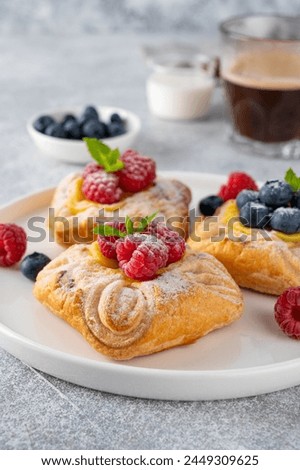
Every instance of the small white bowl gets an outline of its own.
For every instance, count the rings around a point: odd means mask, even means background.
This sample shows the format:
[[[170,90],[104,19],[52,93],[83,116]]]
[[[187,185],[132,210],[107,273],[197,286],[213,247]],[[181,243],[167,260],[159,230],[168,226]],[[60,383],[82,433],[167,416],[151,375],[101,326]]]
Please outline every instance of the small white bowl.
[[[32,117],[27,123],[27,129],[35,144],[44,155],[66,162],[83,164],[91,161],[91,157],[84,142],[80,140],[75,140],[53,137],[44,134],[36,130],[33,126],[34,121],[41,115],[48,115],[59,121],[63,119],[66,114],[73,114],[78,117],[85,107],[75,107],[73,108],[67,108],[63,110],[51,111],[44,111]],[[119,136],[102,139],[105,144],[113,148],[118,148],[122,152],[131,147],[135,140],[141,128],[141,121],[137,115],[122,108],[101,106],[96,108],[104,122],[108,122],[111,114],[118,113],[122,119],[126,120],[126,133]]]

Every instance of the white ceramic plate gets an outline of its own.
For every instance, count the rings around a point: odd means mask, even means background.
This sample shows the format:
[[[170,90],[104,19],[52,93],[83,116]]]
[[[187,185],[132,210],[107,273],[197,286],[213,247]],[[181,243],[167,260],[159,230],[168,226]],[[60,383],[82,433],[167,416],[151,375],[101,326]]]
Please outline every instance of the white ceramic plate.
[[[83,110],[83,107],[78,107],[70,108],[53,111],[46,110],[32,117],[27,124],[27,131],[42,154],[51,158],[71,163],[83,164],[90,162],[90,156],[85,143],[81,140],[75,140],[52,137],[37,131],[33,126],[34,121],[41,115],[49,115],[60,122],[66,114],[73,114],[78,117]],[[122,152],[131,147],[136,139],[140,131],[141,125],[139,117],[135,114],[122,108],[102,106],[96,108],[104,122],[108,122],[111,114],[118,113],[126,122],[127,132],[119,136],[102,139],[102,142],[113,148],[118,148]]]
[[[62,379],[91,388],[114,393],[147,398],[182,400],[199,400],[233,398],[266,393],[300,384],[300,342],[286,337],[279,329],[273,316],[274,297],[245,291],[246,311],[241,320],[225,328],[215,331],[191,345],[179,347],[150,356],[117,363],[95,352],[81,336],[67,324],[49,312],[32,297],[32,283],[22,276],[17,267],[8,269],[0,268],[0,345],[12,354],[34,367]],[[38,236],[27,227],[27,220],[33,216],[46,216],[53,190],[46,190],[19,200],[0,210],[0,222],[13,221],[26,227],[28,235]],[[192,188],[195,206],[201,197],[216,192],[224,178],[216,175],[168,172],[162,174],[180,179]],[[41,251],[52,257],[63,250],[54,243],[47,240],[29,243],[28,252]],[[41,221],[34,224],[41,227]]]

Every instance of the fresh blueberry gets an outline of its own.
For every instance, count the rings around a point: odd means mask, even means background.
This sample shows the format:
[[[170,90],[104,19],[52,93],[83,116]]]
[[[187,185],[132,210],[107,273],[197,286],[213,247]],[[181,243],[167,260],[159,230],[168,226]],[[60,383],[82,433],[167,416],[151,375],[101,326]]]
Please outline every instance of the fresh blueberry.
[[[242,190],[238,195],[236,199],[236,203],[239,209],[241,209],[243,205],[244,205],[248,202],[259,202],[258,198],[259,194],[258,191],[249,190],[245,189],[246,190]]]
[[[300,190],[298,191],[297,192],[293,194],[293,199],[292,197],[291,203],[292,207],[296,207],[296,208],[300,209]]]
[[[84,109],[83,113],[86,117],[93,118],[99,120],[100,118],[99,114],[95,107],[93,106],[88,106]]]
[[[106,127],[102,122],[95,120],[90,120],[86,122],[85,122],[82,127],[82,135],[85,137],[90,137],[100,139],[102,139],[106,137]]]
[[[243,225],[247,227],[256,228],[264,228],[268,224],[270,220],[271,210],[266,206],[258,202],[254,202],[248,201],[240,210],[240,220]]]
[[[293,193],[291,186],[287,183],[283,181],[277,180],[272,180],[266,182],[262,187],[259,192],[259,197],[260,201],[267,205],[275,208],[276,207],[286,206],[292,199]]]
[[[64,127],[66,123],[70,121],[74,122],[78,121],[77,120],[75,116],[71,114],[66,114],[68,115],[65,115],[61,123]]]
[[[92,106],[88,106],[84,109],[83,113],[79,116],[78,120],[79,124],[83,127],[84,124],[88,121],[93,119],[98,121],[100,118],[98,113],[96,109]]]
[[[110,118],[110,122],[113,123],[113,122],[120,123],[121,123],[122,125],[123,121],[121,117],[118,113],[113,113]]]
[[[33,254],[27,256],[23,259],[20,268],[21,266],[21,271],[24,276],[29,279],[36,282],[36,278],[39,272],[51,261],[49,257],[41,253],[34,252]]]
[[[300,209],[296,208],[285,208],[281,207],[276,209],[273,214],[271,218],[270,224],[273,229],[289,234],[296,233],[300,232]]]
[[[200,213],[206,216],[211,216],[215,213],[216,209],[222,205],[224,201],[223,200],[223,199],[218,196],[214,195],[212,195],[204,198],[200,201],[199,206]]]
[[[82,135],[81,128],[79,124],[78,124],[76,120],[69,120],[65,122],[64,126],[64,130],[65,132],[67,137],[71,139],[80,139]]]
[[[63,138],[67,138],[66,133],[62,124],[56,123],[52,123],[54,124],[50,124],[45,130],[45,134],[52,137]]]
[[[37,131],[44,133],[46,128],[50,125],[55,123],[55,121],[51,116],[45,115],[43,116],[41,116],[34,121],[33,126]]]
[[[108,128],[109,136],[112,137],[118,136],[124,134],[126,131],[123,123],[115,122],[111,122],[113,123],[108,124]]]

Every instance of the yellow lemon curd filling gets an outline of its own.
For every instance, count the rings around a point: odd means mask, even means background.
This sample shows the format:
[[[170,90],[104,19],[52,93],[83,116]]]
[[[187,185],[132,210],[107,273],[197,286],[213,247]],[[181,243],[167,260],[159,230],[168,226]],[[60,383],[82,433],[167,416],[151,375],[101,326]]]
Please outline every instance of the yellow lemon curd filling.
[[[239,210],[235,200],[230,200],[227,204],[226,208],[221,221],[224,225],[228,224],[230,220],[239,218]],[[271,230],[277,237],[286,242],[299,243],[300,241],[300,233],[288,234],[274,230]],[[233,221],[233,230],[244,233],[250,236],[253,229],[244,226],[239,220]]]
[[[117,203],[108,205],[106,204],[102,204],[87,200],[82,192],[83,178],[79,177],[73,181],[71,189],[68,198],[66,202],[68,208],[72,215],[76,215],[77,214],[93,207],[99,209],[103,208],[107,211],[113,212],[120,208],[124,204],[124,200]]]
[[[115,269],[119,267],[117,260],[108,258],[103,255],[100,249],[99,245],[97,241],[95,241],[89,246],[89,250],[90,254],[93,258],[95,260],[101,264],[103,266],[110,268]]]

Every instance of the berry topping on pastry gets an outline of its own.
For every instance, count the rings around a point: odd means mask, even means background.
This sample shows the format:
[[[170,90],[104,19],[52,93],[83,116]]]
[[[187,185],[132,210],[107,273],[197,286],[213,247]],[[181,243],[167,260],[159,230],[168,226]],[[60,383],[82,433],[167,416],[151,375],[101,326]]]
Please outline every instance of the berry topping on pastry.
[[[82,188],[82,192],[87,199],[98,203],[105,204],[112,204],[119,201],[123,193],[121,188],[119,186],[119,179],[117,175],[113,173],[107,173],[104,171],[99,171],[90,174],[86,177],[83,183]]]
[[[119,239],[116,245],[116,252],[120,268],[124,271],[125,275],[135,280],[144,281],[152,279],[156,276],[158,270],[166,266],[168,259],[168,248],[163,242],[150,235],[144,234],[134,234],[126,236],[124,239]]]
[[[287,335],[295,339],[300,339],[300,287],[291,287],[281,294],[277,301],[275,305],[275,318],[282,331]]]
[[[152,222],[149,227],[149,233],[154,236],[165,244],[169,250],[168,255],[167,265],[179,261],[182,257],[185,251],[186,247],[185,241],[177,232],[170,230],[167,226],[162,223],[158,223]]]
[[[224,200],[220,197],[216,195],[211,195],[202,199],[199,204],[199,209],[201,213],[205,216],[212,216],[215,212],[217,208],[221,206],[224,202]]]
[[[97,241],[98,241],[99,246],[100,250],[104,256],[110,259],[117,259],[116,250],[116,241],[121,237],[117,235],[108,236],[102,235],[98,235]],[[104,234],[105,232],[105,228],[110,227],[112,227],[119,231],[123,233],[126,233],[125,224],[123,224],[117,221],[113,221],[115,222],[108,222],[104,223],[103,227],[104,229]]]
[[[293,197],[291,201],[291,206],[300,209],[300,191],[297,191],[297,192],[293,194]]]
[[[155,162],[150,158],[139,154],[133,150],[129,149],[122,155],[121,159],[124,164],[124,168],[119,172],[120,182],[120,186],[124,191],[133,193],[141,191],[154,182],[156,175],[156,169]]]
[[[300,209],[297,208],[281,207],[275,210],[272,215],[270,222],[271,227],[275,230],[289,234],[297,233],[300,232]]]
[[[262,187],[259,192],[259,197],[260,201],[268,206],[275,207],[280,207],[285,206],[291,201],[293,194],[292,188],[289,184],[284,181],[276,180],[272,180],[266,182]]]
[[[258,202],[259,200],[259,192],[257,191],[249,190],[245,189],[239,193],[236,199],[236,202],[239,209],[240,209],[248,202]]]
[[[156,176],[156,168],[155,163],[151,158],[143,156],[133,150],[129,149],[121,156],[119,149],[112,149],[96,139],[92,138],[84,138],[89,151],[95,162],[89,163],[85,168],[82,175],[83,183],[82,188],[82,192],[86,199],[103,204],[112,204],[118,202],[123,195],[123,191],[128,193],[135,193],[143,190],[154,183]]]
[[[118,267],[110,265],[109,260],[117,260],[119,268],[123,270],[126,276],[139,281],[146,281],[156,277],[158,270],[170,264],[178,261],[183,257],[186,247],[185,241],[178,233],[173,231],[161,222],[155,222],[156,212],[150,216],[137,220],[126,217],[125,224],[118,221],[104,223],[95,227],[94,232],[98,235],[97,246],[101,253],[101,257],[97,256],[97,260],[103,264],[103,255],[106,267]],[[92,254],[96,252],[93,249]]]
[[[92,174],[99,171],[103,170],[103,167],[96,163],[96,162],[92,162],[88,164],[87,164],[83,171],[82,178],[84,179],[90,174]]]
[[[228,180],[226,185],[222,185],[219,191],[218,196],[222,198],[225,202],[230,199],[235,199],[240,192],[245,189],[248,189],[256,191],[258,190],[256,183],[251,176],[246,173],[242,172],[234,172],[229,175]]]
[[[229,177],[227,185],[222,186],[218,196],[209,196],[200,201],[200,210],[203,215],[213,215],[219,204],[221,206],[222,197],[227,203],[228,195],[232,199],[228,204],[224,219],[228,223],[230,218],[240,217],[240,227],[244,226],[248,228],[273,230],[276,231],[276,236],[286,241],[300,242],[295,238],[300,232],[300,179],[291,168],[286,172],[284,180],[271,180],[266,182],[259,191],[254,180],[244,173],[232,173]],[[253,188],[240,190],[241,186],[248,183]]]
[[[270,220],[272,210],[259,202],[252,202],[250,201],[241,207],[240,212],[240,220],[244,226],[254,228],[263,228],[267,226]]]
[[[13,265],[20,261],[26,250],[27,243],[26,238],[26,234],[23,228],[18,226],[15,224],[0,224],[0,266],[4,267],[8,267]]]

